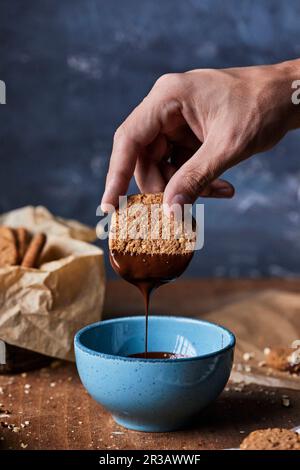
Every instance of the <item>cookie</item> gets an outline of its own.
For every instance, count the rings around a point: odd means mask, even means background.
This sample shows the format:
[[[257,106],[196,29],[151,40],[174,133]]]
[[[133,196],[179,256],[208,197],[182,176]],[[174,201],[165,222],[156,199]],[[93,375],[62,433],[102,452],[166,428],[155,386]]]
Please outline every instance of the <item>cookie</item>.
[[[17,264],[18,258],[18,253],[16,239],[14,231],[10,228],[5,226],[0,226],[0,267],[9,266]]]
[[[39,263],[40,256],[45,245],[46,241],[46,235],[43,233],[39,233],[33,237],[28,247],[21,264],[22,267],[31,268],[37,268]]]
[[[267,366],[277,370],[283,371],[287,371],[291,373],[300,373],[300,351],[292,348],[282,347],[273,348],[269,349],[266,355],[266,362]]]
[[[109,247],[111,251],[116,252],[135,254],[143,254],[154,255],[158,254],[173,255],[186,254],[194,251],[196,239],[195,221],[191,218],[190,224],[183,224],[182,218],[175,218],[172,214],[169,218],[163,211],[163,193],[157,193],[155,194],[142,194],[132,195],[127,198],[127,207],[120,207],[113,213],[111,222],[109,240]]]
[[[28,247],[30,242],[31,236],[29,232],[23,227],[19,227],[15,229],[15,231],[17,240],[18,250],[18,258],[19,264],[21,264]]]
[[[300,450],[300,436],[295,432],[287,429],[281,428],[270,428],[268,429],[257,430],[250,433],[242,442],[240,446],[240,450]]]

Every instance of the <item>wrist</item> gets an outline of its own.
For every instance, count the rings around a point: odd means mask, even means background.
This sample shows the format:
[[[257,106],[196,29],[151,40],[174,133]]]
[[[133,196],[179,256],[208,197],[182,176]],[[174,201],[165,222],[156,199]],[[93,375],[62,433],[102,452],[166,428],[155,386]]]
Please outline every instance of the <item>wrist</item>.
[[[289,130],[295,129],[300,127],[300,59],[295,59],[297,60],[286,61],[275,65],[278,74],[278,78],[280,82],[279,98],[283,98],[284,107],[287,121],[288,129]]]

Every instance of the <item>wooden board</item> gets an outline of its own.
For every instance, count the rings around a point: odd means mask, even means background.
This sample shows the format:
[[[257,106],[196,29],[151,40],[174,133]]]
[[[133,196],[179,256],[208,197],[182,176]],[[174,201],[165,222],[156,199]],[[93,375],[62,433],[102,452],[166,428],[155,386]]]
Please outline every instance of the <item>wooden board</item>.
[[[0,421],[4,424],[0,425],[0,449],[192,449],[218,449],[238,446],[246,433],[258,428],[277,426],[292,427],[300,424],[300,393],[292,390],[276,390],[254,385],[242,387],[231,384],[214,404],[202,413],[188,429],[171,433],[148,434],[125,430],[116,424],[105,410],[90,398],[81,384],[74,365],[55,361],[51,367],[25,374],[0,376]],[[194,280],[192,281],[180,281],[159,291],[155,298],[153,308],[157,313],[177,313],[189,315],[208,311],[253,291],[269,287],[274,287],[299,292],[300,281],[250,281]],[[117,281],[108,285],[105,312],[105,316],[141,313],[142,305],[135,291],[122,282]],[[289,396],[291,406],[284,408],[281,397],[285,394]],[[5,423],[13,425],[18,429],[6,427]]]

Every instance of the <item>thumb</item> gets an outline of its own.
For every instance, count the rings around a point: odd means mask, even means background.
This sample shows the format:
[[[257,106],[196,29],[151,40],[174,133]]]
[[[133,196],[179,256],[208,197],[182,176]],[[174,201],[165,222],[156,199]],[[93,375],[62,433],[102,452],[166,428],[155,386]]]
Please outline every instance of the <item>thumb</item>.
[[[231,184],[226,181],[216,179],[225,169],[222,163],[222,156],[216,154],[215,148],[209,144],[208,139],[197,151],[172,177],[165,188],[164,195],[164,202],[169,208],[174,204],[178,204],[182,206],[185,204],[193,204],[199,196],[210,197],[232,197],[234,193],[234,189]]]

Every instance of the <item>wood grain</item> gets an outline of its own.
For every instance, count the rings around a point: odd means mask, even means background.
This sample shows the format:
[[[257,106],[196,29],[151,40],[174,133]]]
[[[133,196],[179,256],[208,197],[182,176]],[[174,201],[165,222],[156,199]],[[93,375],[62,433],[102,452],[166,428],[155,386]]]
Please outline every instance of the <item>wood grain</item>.
[[[0,425],[0,449],[9,449],[95,449],[218,449],[238,446],[245,435],[253,429],[276,426],[292,427],[299,425],[300,407],[300,392],[281,389],[275,390],[260,386],[249,385],[242,388],[231,383],[216,402],[195,419],[194,423],[187,429],[171,433],[150,434],[125,430],[116,424],[105,410],[91,399],[81,384],[74,364],[55,361],[52,366],[25,374],[8,375],[0,377],[0,421],[13,424],[19,428],[19,433]],[[165,313],[200,314],[221,305],[225,305],[234,298],[240,299],[248,293],[266,288],[277,287],[292,291],[299,291],[300,281],[226,281],[194,280],[192,281],[180,281],[161,290],[155,298],[153,309],[158,313]],[[142,305],[136,292],[121,282],[108,283],[105,311],[106,316],[142,313]],[[282,404],[282,394],[288,394],[292,406],[285,408]],[[6,410],[12,412],[7,417],[2,412]],[[21,424],[28,421],[28,425],[22,428]]]

